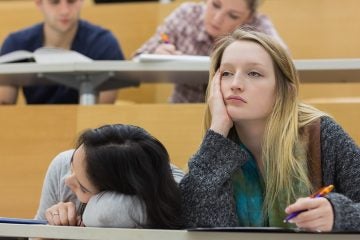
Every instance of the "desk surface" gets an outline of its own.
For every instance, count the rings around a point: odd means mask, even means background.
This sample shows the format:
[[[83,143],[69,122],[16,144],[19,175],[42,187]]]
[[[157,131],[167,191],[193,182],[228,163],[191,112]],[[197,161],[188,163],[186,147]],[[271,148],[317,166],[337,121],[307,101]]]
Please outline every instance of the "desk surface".
[[[136,85],[141,82],[146,83],[156,82],[191,83],[197,82],[206,83],[208,79],[209,62],[178,62],[174,61],[162,62],[147,62],[121,61],[95,61],[88,63],[50,64],[22,63],[4,64],[0,65],[0,84],[5,85],[9,84],[26,85],[37,83],[46,83],[44,77],[57,79],[60,76],[65,76],[64,84],[76,87],[85,79],[91,80],[99,78],[108,78],[108,80],[103,82],[97,86],[97,90],[125,87],[131,85]],[[312,60],[295,60],[294,62],[300,76],[301,82],[306,83],[355,82],[360,82],[360,59],[314,59]]]
[[[273,240],[291,239],[296,240],[306,240],[310,239],[323,240],[333,240],[337,239],[348,240],[359,240],[360,234],[342,234],[320,233],[294,233],[242,232],[189,232],[185,230],[161,230],[139,229],[100,228],[68,227],[37,225],[2,224],[0,225],[0,236],[5,237],[36,237],[47,238],[66,239],[87,240],[104,239],[109,240],[116,239],[137,240],[141,239],[154,240],[164,239],[181,240],[243,240],[256,240],[260,239]]]

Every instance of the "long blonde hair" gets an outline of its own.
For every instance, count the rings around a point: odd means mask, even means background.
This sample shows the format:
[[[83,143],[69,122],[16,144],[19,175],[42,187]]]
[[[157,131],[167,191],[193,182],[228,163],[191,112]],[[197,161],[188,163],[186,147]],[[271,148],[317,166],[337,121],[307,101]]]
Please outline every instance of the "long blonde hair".
[[[206,99],[210,90],[211,82],[215,73],[219,68],[221,63],[223,52],[230,44],[236,41],[249,41],[257,43],[265,49],[272,59],[275,70],[276,86],[276,99],[271,113],[268,118],[263,141],[262,150],[262,159],[264,168],[265,192],[265,199],[264,206],[265,210],[271,209],[280,197],[282,202],[288,204],[295,200],[301,194],[306,194],[312,191],[312,186],[308,176],[308,170],[306,152],[306,143],[301,138],[299,130],[314,120],[326,114],[310,106],[299,102],[298,97],[299,79],[294,65],[287,51],[279,44],[268,35],[250,30],[238,29],[231,34],[220,39],[215,45],[211,59],[210,73]],[[207,105],[204,121],[204,127],[205,131],[210,128],[211,118],[211,114]],[[234,126],[230,131],[228,138],[238,138]]]

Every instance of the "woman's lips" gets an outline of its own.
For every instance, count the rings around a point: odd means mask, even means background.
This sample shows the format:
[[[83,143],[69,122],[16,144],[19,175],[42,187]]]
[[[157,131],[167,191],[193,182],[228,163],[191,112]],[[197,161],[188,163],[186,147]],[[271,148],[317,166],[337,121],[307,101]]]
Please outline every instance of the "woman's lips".
[[[228,101],[241,101],[245,103],[247,103],[247,101],[243,98],[239,96],[230,96],[225,99]]]

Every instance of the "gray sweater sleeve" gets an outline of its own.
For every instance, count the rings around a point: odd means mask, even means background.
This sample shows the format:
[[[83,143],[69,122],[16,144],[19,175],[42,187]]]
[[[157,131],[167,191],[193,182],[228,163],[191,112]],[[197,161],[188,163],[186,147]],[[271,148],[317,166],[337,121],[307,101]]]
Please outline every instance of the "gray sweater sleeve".
[[[46,220],[45,211],[50,207],[62,201],[64,202],[73,201],[77,206],[78,202],[76,199],[76,196],[71,191],[65,184],[65,179],[69,171],[70,165],[69,167],[71,157],[74,150],[68,150],[57,155],[52,161],[49,166],[44,180],[40,201],[39,207],[36,214],[35,219]]]
[[[102,192],[94,196],[92,196],[86,206],[85,210],[83,214],[83,222],[85,226],[90,227],[135,228],[140,227],[147,223],[146,216],[146,210],[144,204],[136,196],[132,196],[109,191],[105,192]]]
[[[146,209],[144,203],[136,196],[131,196],[114,192],[106,191],[108,192],[103,192],[91,197],[83,213],[83,221],[85,226],[94,227],[107,227],[130,228],[137,228],[147,224]],[[171,169],[174,179],[178,183],[184,175],[183,171],[176,167],[175,165],[171,164]]]
[[[180,187],[182,194],[183,213],[186,225],[188,227],[234,226],[238,224],[232,196],[232,191],[230,182],[231,174],[241,165],[247,160],[246,151],[241,150],[239,145],[217,133],[210,129],[206,134],[199,150],[189,161],[189,171],[180,183]]]
[[[347,133],[335,122],[329,117],[322,118],[321,127],[321,140],[323,173],[324,185],[335,184],[335,191],[327,196],[333,207],[334,213],[334,222],[333,231],[355,230],[360,231],[360,149]]]

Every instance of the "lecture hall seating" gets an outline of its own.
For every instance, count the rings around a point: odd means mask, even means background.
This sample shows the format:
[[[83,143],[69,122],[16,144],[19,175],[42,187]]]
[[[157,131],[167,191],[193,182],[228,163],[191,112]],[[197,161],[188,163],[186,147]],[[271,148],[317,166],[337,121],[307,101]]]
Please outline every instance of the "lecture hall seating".
[[[0,202],[0,216],[15,217],[33,217],[37,208],[43,177],[50,161],[58,152],[73,147],[76,136],[85,128],[98,126],[107,123],[132,123],[146,128],[163,142],[168,149],[173,162],[185,170],[187,160],[196,150],[201,140],[202,133],[201,129],[204,104],[186,105],[175,105],[159,104],[149,105],[131,104],[129,105],[83,107],[85,106],[8,106],[0,108],[0,157],[1,161],[0,174],[0,188],[2,192]],[[360,49],[358,45],[360,30],[357,26],[360,16],[357,12],[360,2],[356,0],[301,0],[266,0],[260,10],[268,13],[291,50],[293,58],[355,58],[360,56]],[[112,30],[120,40],[127,57],[152,34],[157,24],[176,6],[183,1],[177,1],[169,5],[159,5],[155,3],[139,4],[93,5],[89,0],[85,0],[86,4],[83,13],[84,18],[102,25]],[[0,1],[0,20],[4,23],[0,30],[0,42],[10,32],[40,20],[41,16],[37,11],[31,0]],[[331,98],[324,101],[312,100],[320,109],[330,112],[344,127],[360,145],[360,127],[358,123],[360,116],[360,101],[335,101]],[[358,97],[360,85],[336,84],[327,86],[308,84],[301,93],[303,98],[326,97],[339,97],[341,93],[351,97]],[[149,85],[142,88],[120,91],[120,98],[136,102],[165,102],[170,87],[161,85]],[[128,29],[140,29],[137,32]],[[134,94],[142,98],[133,98]],[[319,95],[319,88],[324,95]]]

